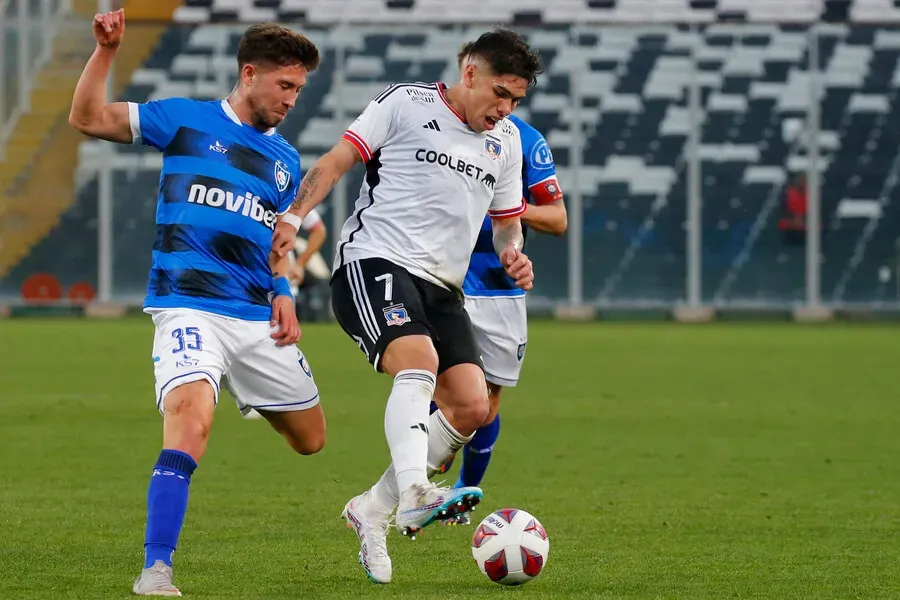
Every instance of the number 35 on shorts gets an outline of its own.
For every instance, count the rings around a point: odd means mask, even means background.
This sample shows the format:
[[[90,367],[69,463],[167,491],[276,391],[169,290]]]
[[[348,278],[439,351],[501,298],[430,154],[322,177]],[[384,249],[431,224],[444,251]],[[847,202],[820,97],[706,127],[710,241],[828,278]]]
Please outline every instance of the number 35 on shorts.
[[[203,351],[203,342],[199,327],[191,326],[173,329],[170,336],[174,341],[174,347],[171,351],[172,354],[182,354],[182,356],[176,359],[176,367],[182,368],[189,367],[195,367],[200,364],[200,360],[188,354],[187,351]]]
[[[177,347],[172,350],[173,355],[174,354],[188,350],[202,351],[202,339],[198,327],[189,326],[184,328],[177,328],[172,331],[171,336],[176,339]]]

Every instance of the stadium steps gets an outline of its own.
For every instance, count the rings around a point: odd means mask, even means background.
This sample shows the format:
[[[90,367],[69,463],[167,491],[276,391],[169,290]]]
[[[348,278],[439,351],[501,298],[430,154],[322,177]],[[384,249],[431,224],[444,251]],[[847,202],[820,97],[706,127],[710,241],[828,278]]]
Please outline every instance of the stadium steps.
[[[175,10],[183,4],[183,0],[128,0],[124,5],[126,17],[126,26],[138,20],[168,22],[172,20]],[[89,4],[91,1],[96,9],[96,2],[92,0],[87,0]]]
[[[0,167],[0,190],[6,190],[5,198],[0,196],[0,220],[3,224],[0,249],[0,277],[5,276],[58,222],[75,197],[74,173],[78,160],[78,146],[85,138],[66,124],[74,87],[94,44],[89,22],[78,24],[87,36],[71,35],[54,50],[54,58],[40,74],[32,99],[32,112],[23,116],[10,140],[6,161]],[[126,41],[118,53],[114,69],[115,95],[121,94],[134,71],[147,59],[167,26],[158,24],[142,24],[126,30]]]
[[[84,3],[75,1],[72,11],[80,17],[72,17],[63,29],[65,35],[57,36],[54,42],[53,56],[38,76],[30,101],[30,111],[21,117],[7,144],[5,159],[0,171],[0,190],[7,191],[24,169],[33,162],[34,154],[42,144],[45,137],[54,126],[60,114],[68,112],[73,91],[78,78],[95,44],[91,28],[91,21],[83,18],[79,4],[85,4],[88,9],[91,2]],[[114,82],[124,82],[130,79],[131,74],[149,55],[165,28],[158,23],[148,23],[137,20],[126,31],[126,37],[117,57],[114,74]],[[149,15],[162,19],[173,12],[174,8],[164,9],[169,0],[160,0],[159,5],[164,7],[157,12],[149,11]],[[124,89],[124,85],[117,85],[118,90]]]
[[[89,23],[81,19],[73,19],[66,28],[66,35],[56,36],[52,57],[37,76],[30,100],[30,110],[20,118],[7,143],[4,162],[0,168],[0,191],[15,193],[14,187],[17,179],[34,160],[36,152],[40,149],[58,117],[68,111],[73,90],[79,74],[94,45]]]
[[[98,2],[95,0],[71,0],[71,12],[75,15],[92,19],[97,12],[98,6]]]
[[[124,4],[116,1],[116,6],[122,5],[125,9],[126,19],[126,27],[137,20],[144,20],[166,22],[170,22],[176,9],[183,4],[183,0],[127,0]],[[92,18],[97,12],[98,4],[97,0],[71,0],[72,13],[82,17]]]

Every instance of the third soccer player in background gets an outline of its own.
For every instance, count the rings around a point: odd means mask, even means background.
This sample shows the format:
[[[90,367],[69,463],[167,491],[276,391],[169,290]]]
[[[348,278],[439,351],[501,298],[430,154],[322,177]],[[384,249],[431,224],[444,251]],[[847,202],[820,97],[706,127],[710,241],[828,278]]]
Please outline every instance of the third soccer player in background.
[[[491,218],[486,216],[473,252],[463,287],[466,298],[466,309],[472,321],[477,342],[482,354],[490,401],[490,411],[486,425],[480,427],[473,438],[464,448],[462,468],[455,487],[479,486],[487,470],[500,429],[499,404],[503,388],[517,386],[527,347],[527,315],[525,294],[505,272],[493,248]],[[521,217],[524,235],[527,227],[543,233],[562,235],[567,230],[567,214],[551,151],[543,135],[534,127],[514,114],[508,118],[519,130],[522,144],[523,164],[523,196],[526,202],[526,211]],[[465,44],[459,54],[460,66],[467,60],[471,44]],[[465,511],[450,522],[468,524],[470,515]],[[440,471],[446,473],[452,463],[452,459]]]
[[[492,246],[490,217],[486,217],[472,256],[463,287],[466,299],[466,309],[471,319],[482,356],[489,393],[490,411],[486,424],[478,429],[474,437],[464,448],[462,466],[455,487],[480,486],[490,461],[500,430],[499,404],[503,388],[517,386],[527,348],[527,315],[525,294],[506,273]],[[526,212],[521,216],[524,235],[528,228],[544,233],[562,235],[567,230],[567,214],[552,155],[543,135],[531,125],[512,114],[508,119],[519,128],[522,141],[524,173],[524,196],[527,202]],[[469,515],[466,511],[452,521],[458,524],[469,524]],[[452,465],[452,460],[440,470],[445,473]]]

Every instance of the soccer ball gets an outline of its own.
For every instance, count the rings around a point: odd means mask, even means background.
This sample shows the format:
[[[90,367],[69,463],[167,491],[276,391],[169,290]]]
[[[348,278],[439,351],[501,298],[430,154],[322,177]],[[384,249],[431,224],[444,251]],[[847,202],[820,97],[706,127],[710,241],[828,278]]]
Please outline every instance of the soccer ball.
[[[535,517],[525,511],[513,508],[506,508],[494,512],[483,519],[475,531],[472,540],[472,553],[478,568],[492,581],[505,585],[520,585],[529,581],[539,574],[547,562],[549,550],[549,539],[543,526]]]

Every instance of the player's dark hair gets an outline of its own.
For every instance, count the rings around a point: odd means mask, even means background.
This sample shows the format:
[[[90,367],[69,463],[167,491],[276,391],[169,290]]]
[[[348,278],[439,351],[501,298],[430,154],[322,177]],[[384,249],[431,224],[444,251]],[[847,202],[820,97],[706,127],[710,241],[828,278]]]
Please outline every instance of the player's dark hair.
[[[487,63],[495,75],[515,75],[528,81],[529,86],[534,86],[537,76],[543,72],[543,64],[539,53],[530,47],[526,41],[516,32],[502,27],[497,27],[492,30],[483,34],[476,41],[466,43],[462,48],[458,56],[460,64],[468,56],[478,57]]]
[[[283,66],[302,65],[311,73],[318,68],[320,61],[319,51],[313,42],[303,35],[295,32],[284,26],[274,23],[261,23],[248,28],[239,42],[237,53],[237,60],[240,69],[247,64],[264,64],[274,66]]]

